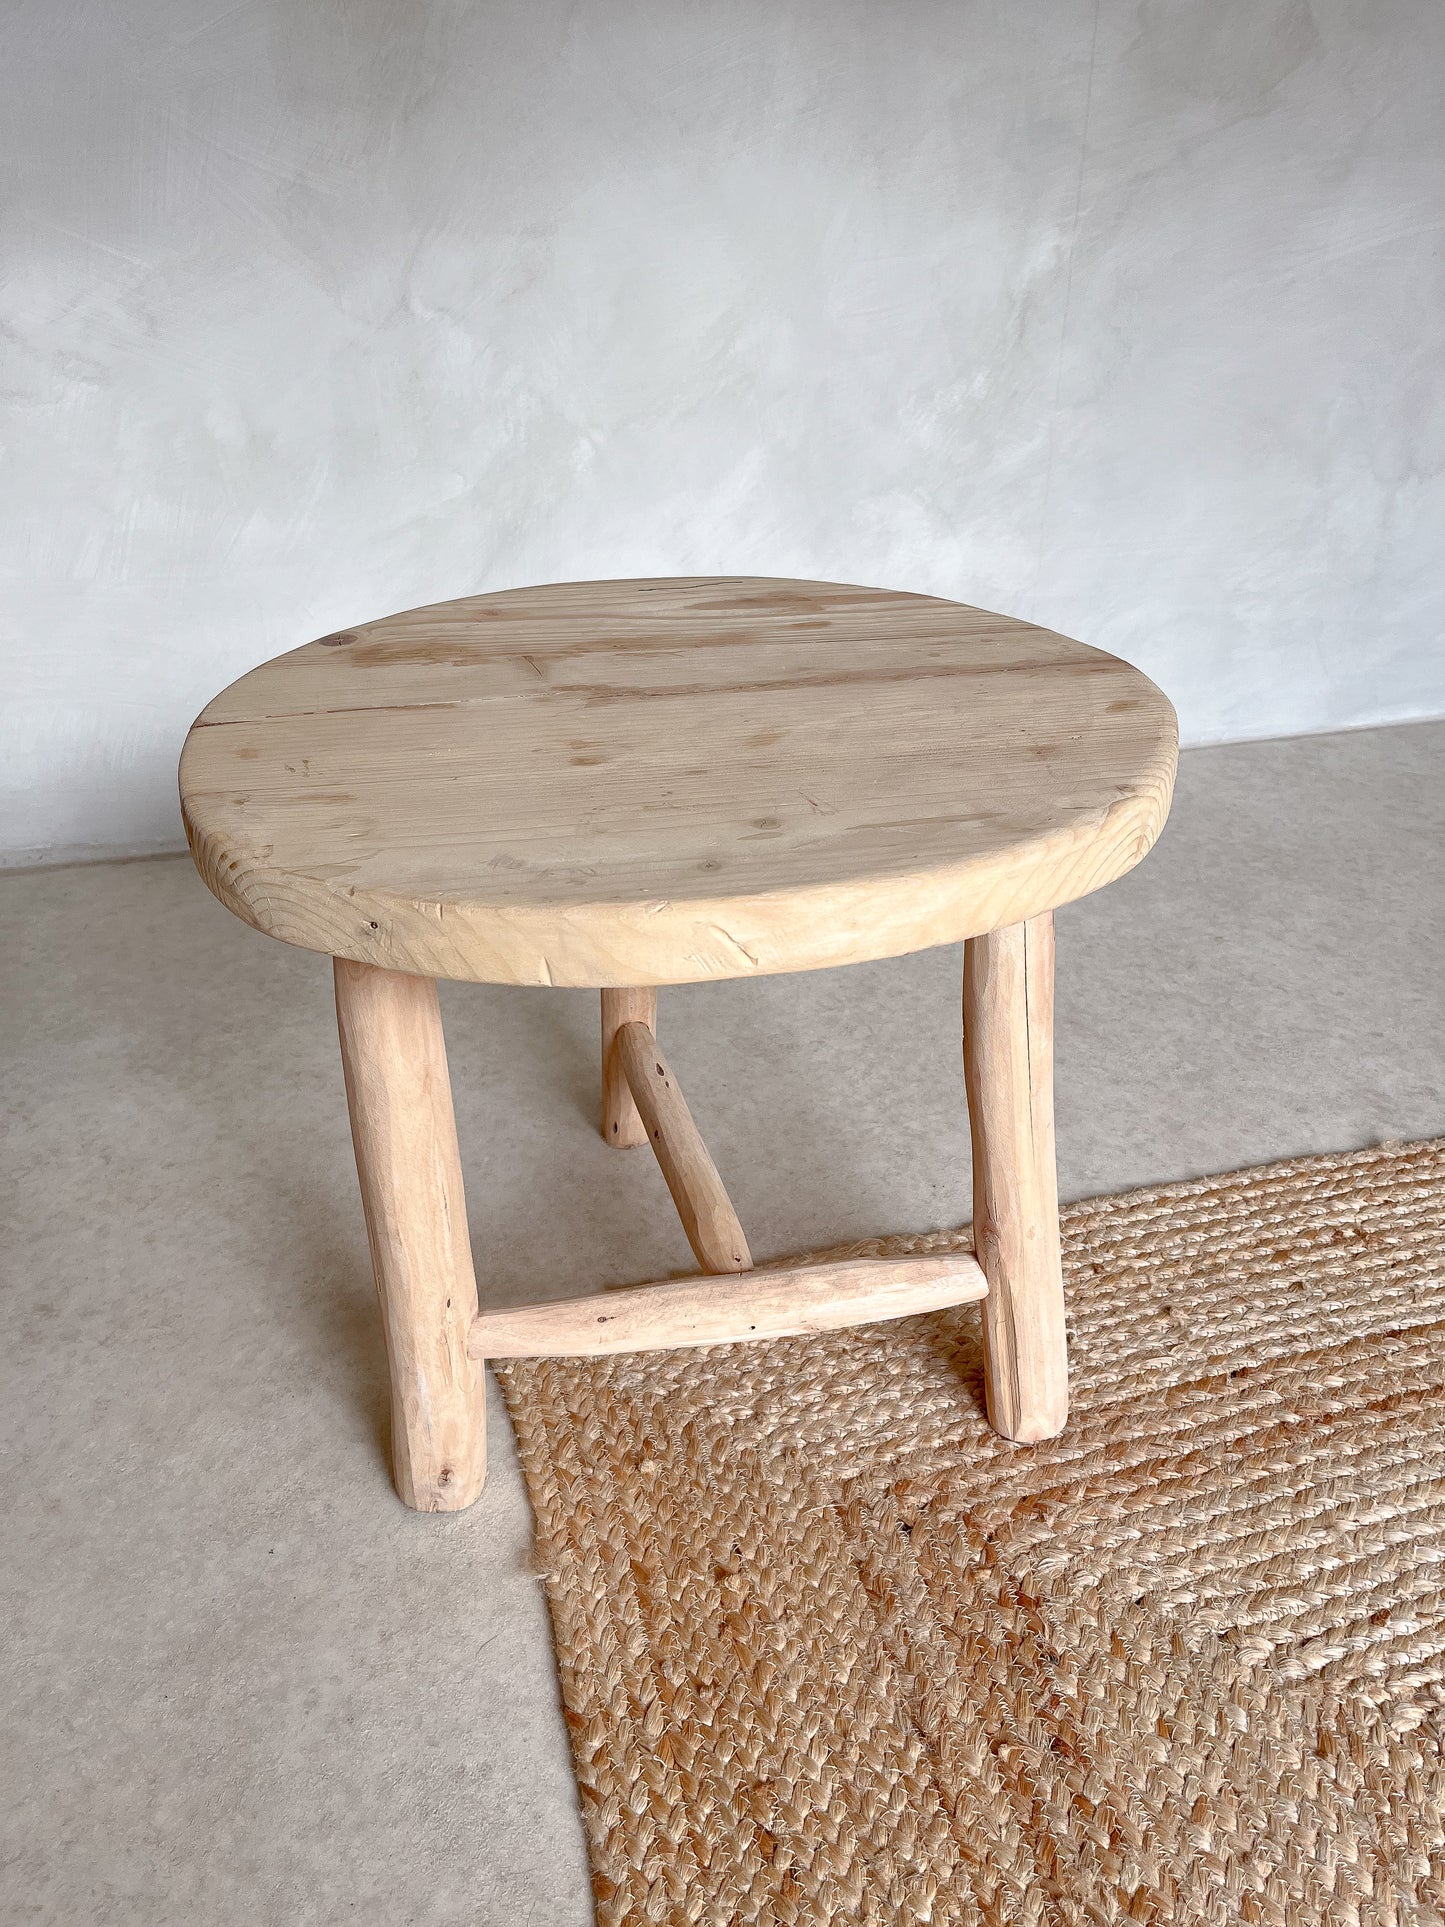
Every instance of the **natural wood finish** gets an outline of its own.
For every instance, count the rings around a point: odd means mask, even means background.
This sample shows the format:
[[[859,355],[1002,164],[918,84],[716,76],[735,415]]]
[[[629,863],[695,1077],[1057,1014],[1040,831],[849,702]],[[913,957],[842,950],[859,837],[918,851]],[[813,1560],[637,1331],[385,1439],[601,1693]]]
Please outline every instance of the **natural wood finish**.
[[[352,1132],[390,1367],[393,1475],[404,1503],[423,1511],[458,1511],[477,1499],[486,1477],[484,1371],[466,1349],[478,1306],[436,983],[339,958],[335,963],[336,1004]]]
[[[935,1310],[983,1298],[988,1286],[976,1259],[965,1252],[864,1259],[787,1269],[762,1269],[735,1280],[665,1282],[586,1298],[483,1313],[472,1326],[469,1345],[474,1357],[591,1356],[652,1349],[677,1348],[820,1332]]]
[[[969,941],[965,950],[963,1005],[964,1060],[972,1139],[975,1250],[990,1285],[983,1316],[988,1417],[997,1431],[1014,1440],[1037,1441],[1061,1432],[1068,1410],[1067,1360],[1056,1181],[1052,1073],[1054,948],[1052,916],[1045,914]]]
[[[1117,659],[1039,628],[935,598],[813,582],[705,578],[561,585],[475,597],[374,621],[306,645],[246,675],[208,705],[189,736],[180,768],[183,807],[196,865],[215,894],[247,922],[291,943],[423,975],[518,983],[636,986],[800,970],[898,954],[1012,924],[1106,884],[1145,854],[1167,814],[1175,761],[1174,711],[1148,678]]]
[[[636,1147],[648,1142],[648,1135],[626,1080],[614,1044],[617,1031],[628,1022],[640,1022],[655,1035],[657,1002],[656,988],[616,989],[601,991],[602,1136],[614,1148]]]
[[[706,1271],[717,1274],[749,1271],[752,1263],[745,1236],[720,1177],[654,1035],[646,1024],[634,1021],[623,1024],[616,1033],[614,1050],[669,1188],[692,1249]]]

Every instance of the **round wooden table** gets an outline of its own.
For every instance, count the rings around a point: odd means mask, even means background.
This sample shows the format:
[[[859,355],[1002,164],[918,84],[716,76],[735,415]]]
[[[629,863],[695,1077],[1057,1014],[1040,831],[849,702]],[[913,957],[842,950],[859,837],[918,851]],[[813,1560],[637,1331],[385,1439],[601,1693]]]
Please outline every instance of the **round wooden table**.
[[[179,778],[193,860],[216,897],[258,930],[332,956],[351,1121],[391,1368],[395,1483],[408,1505],[454,1511],[474,1501],[485,1479],[483,1358],[704,1343],[816,1330],[983,1298],[989,1417],[1010,1438],[1051,1437],[1067,1416],[1067,1375],[1052,1126],[1052,909],[1119,877],[1151,848],[1169,808],[1177,749],[1173,708],[1147,677],[1118,659],[1032,625],[931,597],[801,580],[700,578],[555,585],[463,599],[385,618],[308,644],[242,677],[207,706],[187,737]],[[959,1254],[760,1271],[656,1039],[656,986],[841,965],[965,939],[963,1044],[973,1142],[975,1257]],[[615,1146],[651,1142],[707,1278],[522,1310],[479,1314],[435,979],[598,987],[602,993],[603,1132]]]

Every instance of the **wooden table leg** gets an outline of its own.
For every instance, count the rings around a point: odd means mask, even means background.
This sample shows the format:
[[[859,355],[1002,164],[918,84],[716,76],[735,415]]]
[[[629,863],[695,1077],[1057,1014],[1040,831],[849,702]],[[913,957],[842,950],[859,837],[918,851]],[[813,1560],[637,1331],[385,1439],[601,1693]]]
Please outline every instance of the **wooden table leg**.
[[[1052,916],[1047,914],[970,940],[965,947],[963,1002],[964,1059],[972,1138],[975,1249],[990,1287],[983,1311],[987,1408],[991,1425],[1009,1439],[1037,1442],[1063,1430],[1068,1410],[1067,1356],[1058,1221],[1052,1073],[1054,948]]]
[[[435,981],[339,958],[334,960],[337,1012],[353,1139],[389,1361],[392,1402],[392,1456],[395,1487],[405,1504],[422,1511],[460,1511],[479,1497],[485,1478],[485,1383],[483,1363],[468,1356],[467,1336],[478,1309],[447,1063]]]
[[[617,1148],[640,1146],[648,1142],[648,1134],[635,1103],[614,1044],[617,1033],[626,1022],[641,1022],[656,1035],[657,991],[653,988],[601,990],[601,1054],[603,1089],[601,1129],[605,1141]]]

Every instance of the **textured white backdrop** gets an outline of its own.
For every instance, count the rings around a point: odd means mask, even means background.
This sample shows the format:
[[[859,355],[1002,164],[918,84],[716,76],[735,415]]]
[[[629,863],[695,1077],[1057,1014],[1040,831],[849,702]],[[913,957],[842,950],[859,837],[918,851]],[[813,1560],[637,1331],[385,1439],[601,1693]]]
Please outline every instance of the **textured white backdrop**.
[[[269,0],[10,0],[0,13],[0,101],[8,192],[0,232],[4,429],[0,855],[11,860],[175,845],[174,758],[193,712],[244,668],[316,634],[415,603],[533,580],[716,570],[820,576],[936,591],[1043,621],[1138,661],[1172,693],[1194,743],[1444,713],[1445,8],[1436,0]]]

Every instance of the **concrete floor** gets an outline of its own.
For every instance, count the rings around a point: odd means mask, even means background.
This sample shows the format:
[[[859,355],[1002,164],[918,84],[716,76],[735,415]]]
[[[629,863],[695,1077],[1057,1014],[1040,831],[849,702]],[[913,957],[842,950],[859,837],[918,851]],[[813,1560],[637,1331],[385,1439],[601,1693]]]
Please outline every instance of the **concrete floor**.
[[[341,1922],[583,1925],[592,1911],[541,1593],[527,1569],[529,1521],[505,1421],[493,1397],[491,1485],[477,1508],[449,1520],[409,1515],[392,1497],[383,1460],[384,1365],[349,1146],[326,960],[273,944],[228,917],[180,859],[12,875],[0,882],[4,1099],[11,1109],[1,1424],[7,1436],[0,1918],[68,1927],[286,1927]],[[1445,723],[1196,752],[1185,758],[1172,826],[1140,871],[1059,917],[1059,1154],[1066,1197],[1445,1129]],[[967,1150],[958,1041],[959,954],[941,951],[809,977],[689,988],[664,996],[663,1035],[760,1257],[855,1236],[966,1218]],[[452,987],[443,994],[483,1299],[506,1303],[682,1269],[687,1252],[651,1158],[608,1152],[594,1132],[596,999],[589,993]]]

